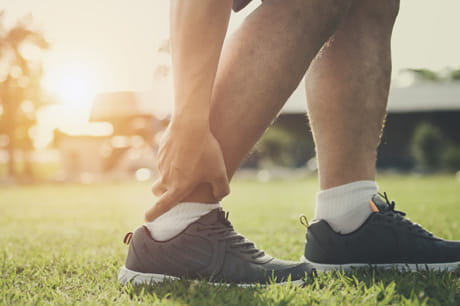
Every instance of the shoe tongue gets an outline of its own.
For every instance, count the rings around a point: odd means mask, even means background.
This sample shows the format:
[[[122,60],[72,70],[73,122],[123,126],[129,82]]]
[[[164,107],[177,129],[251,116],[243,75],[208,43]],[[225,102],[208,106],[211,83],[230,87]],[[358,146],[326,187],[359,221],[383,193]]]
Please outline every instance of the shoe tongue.
[[[372,210],[372,211],[377,212],[381,212],[389,209],[389,207],[388,203],[381,198],[378,194],[377,194],[373,196],[369,203]]]

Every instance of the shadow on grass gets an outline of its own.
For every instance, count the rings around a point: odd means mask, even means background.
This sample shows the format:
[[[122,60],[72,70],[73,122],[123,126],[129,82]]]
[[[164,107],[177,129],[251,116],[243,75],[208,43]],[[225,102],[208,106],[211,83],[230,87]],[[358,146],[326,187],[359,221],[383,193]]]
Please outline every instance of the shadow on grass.
[[[191,305],[267,305],[271,304],[282,305],[289,305],[290,301],[294,298],[292,295],[287,295],[281,298],[276,298],[268,296],[264,293],[271,285],[264,287],[258,285],[254,287],[239,287],[235,285],[212,285],[203,281],[181,280],[168,280],[160,284],[132,286],[128,285],[122,289],[130,296],[133,301],[154,302],[166,302]],[[296,285],[288,285],[293,287]]]
[[[407,272],[372,270],[367,269],[348,272],[320,273],[314,277],[308,277],[302,287],[291,284],[286,286],[272,285],[265,287],[260,286],[245,288],[234,285],[211,285],[203,281],[179,280],[169,280],[160,284],[136,286],[127,285],[122,289],[130,298],[133,302],[159,303],[197,305],[271,305],[342,304],[358,303],[373,304],[405,304],[410,303],[436,305],[460,305],[460,271],[452,272],[444,272],[422,271],[414,273]]]
[[[311,290],[319,290],[328,291],[331,287],[331,279],[346,291],[350,291],[351,287],[355,291],[361,292],[364,295],[369,295],[369,290],[373,290],[376,295],[376,302],[384,304],[395,302],[395,298],[399,299],[402,297],[412,301],[416,300],[422,303],[442,305],[460,305],[460,268],[453,272],[445,272],[425,271],[411,272],[387,271],[372,269],[361,269],[350,272],[336,272],[327,274],[321,273],[315,277],[307,280],[305,286]]]

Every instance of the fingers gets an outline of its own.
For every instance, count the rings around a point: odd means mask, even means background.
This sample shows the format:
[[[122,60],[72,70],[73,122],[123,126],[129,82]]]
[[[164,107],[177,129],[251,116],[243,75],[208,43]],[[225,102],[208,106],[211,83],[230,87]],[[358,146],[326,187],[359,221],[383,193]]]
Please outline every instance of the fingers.
[[[163,193],[161,197],[157,201],[145,214],[145,221],[150,222],[157,218],[159,216],[166,212],[170,209],[178,204],[181,199],[185,197],[186,194],[185,189],[174,188],[176,189],[171,189]]]
[[[152,193],[156,196],[160,196],[166,192],[167,191],[167,187],[166,186],[161,179],[157,179],[159,180],[155,181],[152,187]]]
[[[216,179],[211,182],[212,187],[213,195],[219,201],[227,195],[228,195],[230,191],[228,179],[226,175],[224,175]]]

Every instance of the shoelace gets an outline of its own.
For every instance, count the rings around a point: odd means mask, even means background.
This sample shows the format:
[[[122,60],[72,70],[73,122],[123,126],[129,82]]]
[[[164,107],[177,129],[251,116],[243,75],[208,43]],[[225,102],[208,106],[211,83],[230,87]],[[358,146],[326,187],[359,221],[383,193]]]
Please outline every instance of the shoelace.
[[[378,194],[385,200],[389,207],[390,211],[391,211],[398,214],[402,216],[406,216],[406,213],[404,212],[395,210],[396,203],[394,201],[390,201],[388,196],[386,192],[382,193],[384,194],[380,193]]]
[[[386,192],[382,193],[384,194],[379,193],[380,196],[385,200],[388,205],[389,209],[385,211],[382,212],[382,214],[389,216],[395,219],[397,220],[395,221],[401,222],[407,225],[411,230],[413,229],[419,233],[423,234],[424,233],[432,237],[433,235],[432,233],[426,230],[420,225],[416,223],[411,222],[409,219],[405,218],[406,214],[406,213],[401,211],[395,210],[396,203],[394,201],[390,201],[388,196]]]
[[[215,225],[210,225],[207,229],[213,231],[211,235],[215,235],[222,236],[221,240],[227,240],[231,242],[230,248],[238,248],[241,252],[251,255],[251,258],[255,259],[264,255],[265,254],[263,251],[256,248],[255,244],[247,240],[241,235],[234,231],[233,227],[231,223],[228,219],[229,213],[225,213],[222,211],[218,211],[218,223]]]

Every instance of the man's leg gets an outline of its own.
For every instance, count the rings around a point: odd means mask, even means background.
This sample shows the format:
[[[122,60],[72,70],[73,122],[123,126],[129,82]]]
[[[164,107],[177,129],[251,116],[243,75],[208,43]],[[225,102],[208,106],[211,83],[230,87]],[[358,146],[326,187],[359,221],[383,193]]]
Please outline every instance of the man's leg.
[[[313,61],[307,73],[306,82],[309,118],[315,140],[319,169],[319,175],[321,191],[318,195],[316,218],[327,220],[335,230],[344,233],[351,232],[360,226],[372,212],[368,202],[377,191],[377,187],[374,181],[377,149],[384,119],[391,74],[391,50],[390,45],[393,26],[398,10],[399,0],[380,1],[368,0],[358,0],[353,3],[345,20]]]
[[[421,269],[448,270],[452,271],[460,267],[460,242],[442,240],[405,218],[404,213],[395,209],[395,203],[385,195],[381,197],[377,195],[377,187],[374,181],[376,154],[384,118],[391,73],[390,40],[394,21],[398,11],[398,0],[375,1],[371,0],[356,0],[343,23],[313,62],[307,74],[307,93],[309,114],[317,150],[321,190],[318,196],[316,219],[308,228],[305,259],[321,271],[366,267],[388,268],[406,271],[417,271]]]
[[[340,23],[348,8],[350,2],[343,0],[265,0],[263,4],[249,16],[240,29],[224,47],[218,69],[213,92],[213,105],[211,111],[211,130],[221,145],[228,173],[230,177],[273,119],[302,78],[311,60]],[[201,203],[216,203],[210,188],[201,186],[181,203],[147,225],[138,229],[133,235],[127,260],[119,275],[121,281],[149,282],[162,281],[165,277],[178,276],[206,276],[218,282],[252,283],[267,282],[273,275],[279,283],[289,277],[299,282],[310,269],[308,264],[274,260],[235,232],[221,209],[214,209],[215,205]]]
[[[336,29],[345,15],[352,1],[336,0],[291,0],[287,2],[279,0],[265,0],[245,21],[240,28],[224,46],[215,81],[213,92],[213,103],[211,111],[211,130],[222,148],[229,179],[278,112],[301,80],[309,64],[323,44]],[[149,225],[154,236],[159,239],[167,239],[191,222],[214,208],[218,200],[214,198],[210,185],[202,184],[179,204],[161,216]],[[178,218],[182,226],[170,230],[171,224],[178,224]],[[198,206],[202,211],[198,214],[191,214],[190,210],[197,211]],[[201,203],[215,204],[205,205]]]
[[[337,28],[347,11],[351,1],[335,0],[305,0],[295,1],[265,0],[262,5],[251,14],[224,47],[217,74],[213,94],[213,107],[211,113],[211,124],[213,133],[220,143],[224,156],[229,177],[231,177],[242,161],[265,130],[272,121],[300,81],[311,61],[323,44]],[[210,186],[202,185],[183,201],[214,202]]]
[[[352,6],[346,19],[312,63],[307,73],[306,82],[309,117],[314,136],[319,164],[320,188],[325,189],[360,180],[374,180],[376,155],[384,119],[391,74],[391,51],[390,46],[392,29],[398,10],[398,0],[387,1],[357,0]]]

